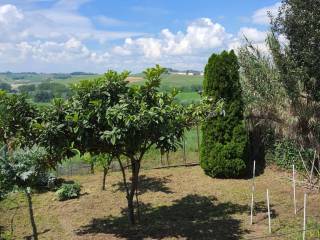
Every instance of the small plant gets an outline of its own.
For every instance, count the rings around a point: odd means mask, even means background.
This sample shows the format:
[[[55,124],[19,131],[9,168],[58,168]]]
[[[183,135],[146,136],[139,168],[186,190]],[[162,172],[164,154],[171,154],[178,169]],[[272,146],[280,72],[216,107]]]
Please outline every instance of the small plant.
[[[72,183],[74,184],[63,184],[56,192],[57,197],[59,201],[64,201],[70,199],[78,198],[80,194],[81,188],[80,184],[76,183]]]

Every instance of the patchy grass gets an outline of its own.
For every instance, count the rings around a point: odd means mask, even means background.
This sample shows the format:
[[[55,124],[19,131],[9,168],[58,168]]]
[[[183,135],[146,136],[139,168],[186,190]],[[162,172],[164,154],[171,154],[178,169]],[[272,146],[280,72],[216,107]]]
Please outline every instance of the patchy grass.
[[[268,235],[268,227],[266,215],[266,189],[269,188],[272,213],[272,226],[273,234],[278,235],[272,239],[300,239],[302,233],[294,233],[302,229],[302,217],[303,211],[299,211],[297,217],[293,215],[291,184],[287,179],[290,174],[269,168],[264,174],[256,178],[256,205],[254,221],[254,225],[250,227],[249,206],[251,195],[251,180],[223,179],[213,179],[205,175],[199,167],[181,167],[168,169],[150,170],[143,170],[141,174],[140,192],[141,212],[141,222],[135,227],[129,227],[125,216],[126,204],[125,194],[121,180],[121,173],[117,172],[110,174],[107,179],[107,191],[101,191],[101,174],[94,175],[78,176],[68,179],[78,181],[83,185],[82,196],[78,199],[71,200],[64,202],[58,202],[52,192],[34,194],[34,206],[36,220],[40,234],[40,239],[194,239],[250,239],[261,236]],[[20,239],[31,234],[26,203],[23,195],[14,194],[0,203],[1,216],[0,223],[6,230],[10,230],[10,220],[15,210],[16,204],[12,203],[13,198],[20,206],[18,215],[14,218],[14,238]],[[317,227],[318,231],[311,231],[306,235],[311,239],[319,238],[319,220],[320,198],[318,193],[308,193],[308,227]],[[297,192],[298,209],[303,206],[303,197],[304,189],[298,187]],[[291,233],[291,235],[281,235],[284,233]]]

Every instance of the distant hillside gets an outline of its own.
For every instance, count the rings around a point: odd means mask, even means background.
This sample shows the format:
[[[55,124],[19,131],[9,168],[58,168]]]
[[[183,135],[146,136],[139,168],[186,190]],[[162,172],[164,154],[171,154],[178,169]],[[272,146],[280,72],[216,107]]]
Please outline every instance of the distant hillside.
[[[67,86],[85,79],[93,79],[102,76],[98,74],[81,72],[65,73],[53,73],[49,74],[43,73],[25,72],[21,73],[3,72],[0,75],[0,84],[4,82],[3,87],[7,87],[6,84],[10,84],[11,86],[12,92],[21,92],[22,89],[27,89],[30,87],[37,89],[37,86],[46,83],[59,83]],[[198,101],[200,97],[197,92],[202,89],[202,85],[203,77],[200,72],[189,70],[189,72],[181,72],[177,70],[169,69],[168,73],[164,75],[160,87],[162,91],[170,91],[174,88],[181,92],[178,97],[182,102]],[[127,80],[132,84],[138,85],[144,82],[143,74],[140,73],[130,75]]]

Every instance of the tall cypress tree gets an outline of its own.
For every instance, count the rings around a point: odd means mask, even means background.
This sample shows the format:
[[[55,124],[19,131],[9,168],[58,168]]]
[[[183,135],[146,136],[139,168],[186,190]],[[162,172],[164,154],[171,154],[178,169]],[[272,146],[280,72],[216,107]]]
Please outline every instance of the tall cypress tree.
[[[214,177],[238,177],[244,174],[246,170],[246,156],[247,136],[244,124],[243,109],[243,104],[241,86],[239,80],[239,66],[237,57],[233,51],[224,51],[220,54],[214,54],[210,57],[205,69],[205,76],[203,84],[204,90],[204,95],[210,97],[215,101],[222,99],[224,100],[224,112],[220,115],[208,118],[202,127],[203,135],[201,149],[201,166],[207,175]]]

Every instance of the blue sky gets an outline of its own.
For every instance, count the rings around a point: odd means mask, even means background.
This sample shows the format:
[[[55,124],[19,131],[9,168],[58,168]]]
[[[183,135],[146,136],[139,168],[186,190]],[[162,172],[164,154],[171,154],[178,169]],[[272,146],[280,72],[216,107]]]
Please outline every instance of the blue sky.
[[[0,0],[0,71],[9,71],[63,72],[82,71],[103,72],[110,68],[118,70],[126,69],[136,72],[158,63],[167,67],[202,70],[210,54],[226,49],[235,49],[243,44],[243,34],[258,46],[264,49],[264,39],[269,28],[267,13],[269,11],[275,14],[280,2],[273,0],[227,0],[223,1],[205,0],[174,1],[170,0],[124,0],[120,1],[76,0]]]

